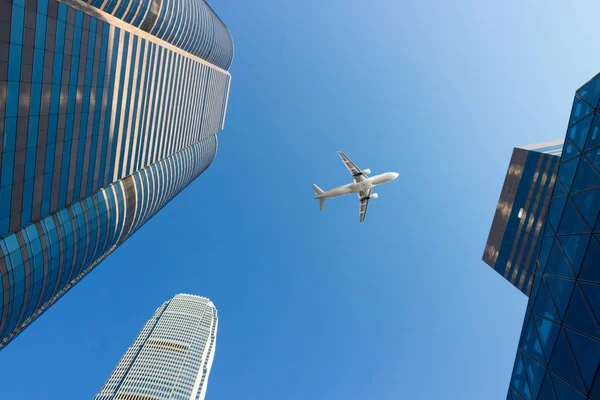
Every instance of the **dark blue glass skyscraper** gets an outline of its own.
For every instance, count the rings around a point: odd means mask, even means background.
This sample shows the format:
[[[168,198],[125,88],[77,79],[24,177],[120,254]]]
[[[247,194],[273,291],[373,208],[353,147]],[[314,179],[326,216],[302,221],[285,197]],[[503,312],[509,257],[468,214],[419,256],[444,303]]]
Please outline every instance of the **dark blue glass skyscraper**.
[[[544,228],[544,237],[536,258],[536,269],[507,399],[600,399],[600,393],[600,268],[600,222],[598,218],[600,203],[600,77],[599,74],[576,92],[555,186]]]
[[[209,166],[217,150],[217,132],[223,129],[230,82],[229,68],[233,57],[233,43],[226,27],[203,0],[0,0],[0,227],[0,285],[3,291],[0,306],[0,349],[8,343]]]
[[[534,271],[529,299],[507,398],[511,400],[573,400],[600,399],[600,136],[600,73],[578,90],[575,97],[548,210],[534,254]]]

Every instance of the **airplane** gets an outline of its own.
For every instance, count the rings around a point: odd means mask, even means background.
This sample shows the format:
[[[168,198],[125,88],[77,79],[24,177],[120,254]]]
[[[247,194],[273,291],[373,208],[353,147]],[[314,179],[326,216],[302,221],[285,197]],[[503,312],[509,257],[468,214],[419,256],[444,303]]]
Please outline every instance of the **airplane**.
[[[360,224],[364,221],[368,205],[369,199],[376,199],[379,197],[377,193],[372,193],[372,189],[376,186],[389,182],[397,178],[399,174],[395,172],[389,172],[370,177],[366,175],[371,173],[370,169],[361,170],[342,152],[337,151],[347,169],[351,174],[353,179],[353,183],[342,186],[326,191],[324,191],[315,184],[312,185],[316,195],[313,199],[318,199],[320,203],[320,210],[323,210],[326,199],[340,196],[352,193],[357,193],[360,202],[359,213]]]

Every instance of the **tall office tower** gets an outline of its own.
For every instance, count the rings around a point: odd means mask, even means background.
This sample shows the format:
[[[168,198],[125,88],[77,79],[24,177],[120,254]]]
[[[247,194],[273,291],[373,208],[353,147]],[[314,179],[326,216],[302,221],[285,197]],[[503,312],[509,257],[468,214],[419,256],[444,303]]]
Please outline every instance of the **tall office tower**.
[[[528,296],[530,292],[534,269],[534,256],[541,242],[541,230],[546,214],[552,191],[554,187],[564,140],[558,140],[513,148],[513,152],[482,259],[490,266],[521,291]]]
[[[233,57],[233,44],[227,29],[204,0],[12,0],[0,0],[0,189],[0,283],[2,290],[0,305],[0,349],[4,346],[138,229],[209,166],[217,150],[217,132],[223,129],[230,82],[229,68]]]
[[[545,400],[600,399],[600,293],[600,221],[598,217],[600,206],[600,73],[577,91],[573,105],[556,180],[544,225],[542,242],[534,256],[536,269],[530,294],[507,398],[511,400],[534,399]]]
[[[138,335],[134,342],[125,353],[95,400],[202,400],[205,396],[210,372],[214,357],[218,322],[217,311],[210,299],[186,294],[179,294],[159,307]]]

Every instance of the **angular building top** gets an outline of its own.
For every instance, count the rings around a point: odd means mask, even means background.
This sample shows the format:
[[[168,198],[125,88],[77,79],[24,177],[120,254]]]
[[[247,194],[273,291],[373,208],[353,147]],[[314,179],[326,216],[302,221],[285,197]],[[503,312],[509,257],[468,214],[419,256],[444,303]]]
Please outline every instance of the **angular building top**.
[[[516,147],[513,152],[482,259],[516,287],[525,294],[529,296],[534,268],[533,267],[535,251],[539,248],[542,227],[547,211],[549,201],[555,182],[564,140],[556,140],[537,144]]]
[[[179,294],[160,306],[144,326],[133,343],[126,351],[95,400],[161,400],[171,399],[204,400],[206,393],[208,380],[214,357],[218,324],[217,310],[212,302],[207,298],[186,294]]]

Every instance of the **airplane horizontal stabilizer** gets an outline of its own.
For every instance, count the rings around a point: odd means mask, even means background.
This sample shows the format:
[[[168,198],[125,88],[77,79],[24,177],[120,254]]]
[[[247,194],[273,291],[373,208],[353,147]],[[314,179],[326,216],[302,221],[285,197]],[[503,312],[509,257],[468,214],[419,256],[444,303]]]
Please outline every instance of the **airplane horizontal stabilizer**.
[[[319,199],[320,205],[320,210],[323,210],[325,204],[326,198],[322,197],[318,197],[326,193],[315,184],[312,184],[313,188],[317,196],[316,195],[315,199]]]

